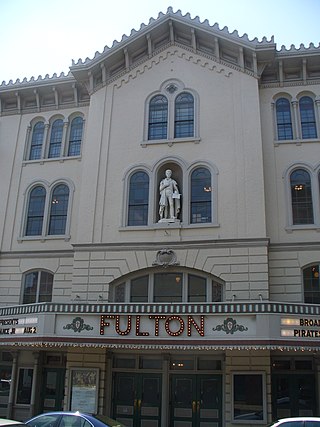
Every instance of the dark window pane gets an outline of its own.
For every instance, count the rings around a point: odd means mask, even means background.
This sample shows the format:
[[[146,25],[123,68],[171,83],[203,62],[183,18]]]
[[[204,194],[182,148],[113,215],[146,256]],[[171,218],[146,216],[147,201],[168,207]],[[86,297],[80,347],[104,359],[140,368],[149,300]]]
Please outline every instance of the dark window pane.
[[[48,157],[51,158],[60,157],[61,153],[62,136],[63,132],[63,120],[59,119],[57,121],[56,119],[52,125],[50,140],[49,150]]]
[[[40,286],[39,293],[38,302],[51,302],[52,298],[53,278],[53,274],[43,271],[41,272],[40,281]]]
[[[18,390],[17,394],[16,403],[19,404],[30,404],[31,396],[32,385],[33,375],[33,369],[21,368],[20,368],[19,372],[18,385],[17,390]]]
[[[189,275],[188,278],[188,302],[205,302],[206,300],[206,279],[198,276],[193,275]]]
[[[159,273],[154,275],[154,302],[182,302],[183,275],[181,273]]]
[[[71,125],[69,141],[68,156],[76,156],[80,155],[83,130],[83,120],[81,117],[77,117],[72,120]]]
[[[174,136],[175,138],[190,137],[194,136],[194,100],[193,96],[189,93],[183,93],[178,95],[175,101],[175,127]]]
[[[262,375],[256,374],[245,374],[237,375],[235,374],[233,378],[234,384],[233,390],[234,390],[233,398],[234,404],[234,411],[233,416],[234,420],[263,420],[263,386]]]
[[[320,304],[320,289],[319,268],[319,264],[315,264],[308,267],[303,270],[304,293],[304,297],[305,303]]]
[[[312,199],[311,182],[309,173],[304,170],[300,169],[292,172],[290,179],[291,187],[292,209],[293,225],[303,224],[313,224],[313,206]]]
[[[151,140],[163,139],[167,139],[168,112],[168,102],[166,97],[162,95],[157,95],[150,100],[149,109],[148,135],[148,139]]]
[[[277,124],[278,134],[278,140],[288,140],[293,139],[292,125],[291,114],[290,103],[286,98],[282,98],[276,101],[276,107]]]
[[[315,122],[314,103],[312,98],[305,96],[300,99],[299,103],[300,115],[301,125],[302,137],[303,139],[310,138],[317,138],[316,121]]]
[[[43,221],[45,202],[46,196],[46,192],[44,188],[40,186],[36,186],[31,192],[29,198],[26,226],[26,236],[34,236],[42,234]]]
[[[204,223],[211,222],[211,208],[212,204],[211,199],[212,195],[211,178],[211,174],[209,170],[205,168],[198,168],[192,172],[191,179],[191,223]]]
[[[36,272],[32,272],[25,275],[24,280],[23,302],[23,304],[28,304],[37,302],[37,295],[38,277],[39,273],[37,270]]]
[[[128,218],[128,225],[130,226],[147,225],[148,221],[148,208],[149,186],[149,179],[148,175],[144,172],[137,172],[133,174],[130,180],[129,195]]]
[[[45,127],[43,122],[39,122],[37,123],[36,123],[33,129],[29,158],[29,160],[33,160],[40,159],[41,157],[43,140],[44,136],[44,131]]]
[[[63,184],[56,186],[52,194],[50,210],[49,232],[47,233],[50,235],[60,235],[65,234],[67,215],[68,209],[69,193],[69,189],[66,185]]]
[[[131,280],[131,292],[130,301],[133,302],[147,302],[148,300],[148,288],[149,276],[144,276],[139,278]]]
[[[212,284],[212,301],[214,302],[218,302],[222,301],[222,285],[219,283],[213,281]]]

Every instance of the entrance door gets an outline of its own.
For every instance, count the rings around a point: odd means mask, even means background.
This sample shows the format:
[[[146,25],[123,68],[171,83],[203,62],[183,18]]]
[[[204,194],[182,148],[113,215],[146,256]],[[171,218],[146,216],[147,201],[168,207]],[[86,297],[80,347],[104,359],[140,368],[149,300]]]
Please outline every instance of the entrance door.
[[[56,411],[63,410],[64,389],[65,369],[59,368],[44,368],[43,371],[43,382],[40,405],[42,407],[40,408],[41,412]]]
[[[171,396],[170,400],[171,404],[170,411],[171,423],[172,427],[203,427],[207,426],[214,427],[220,427],[222,424],[222,387],[221,376],[217,375],[171,375]]]
[[[275,419],[287,417],[302,416],[316,416],[315,385],[315,380],[313,375],[292,375],[280,374],[272,376],[272,392],[273,400],[272,404],[273,412],[273,418]]]
[[[160,427],[161,407],[161,375],[157,374],[144,374],[122,373],[114,373],[114,388],[113,417],[122,422],[129,427]]]

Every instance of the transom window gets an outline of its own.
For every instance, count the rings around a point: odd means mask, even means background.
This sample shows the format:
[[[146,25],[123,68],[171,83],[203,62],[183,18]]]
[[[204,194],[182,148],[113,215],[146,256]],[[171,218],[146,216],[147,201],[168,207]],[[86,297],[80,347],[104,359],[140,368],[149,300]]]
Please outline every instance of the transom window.
[[[52,298],[53,280],[53,274],[46,271],[40,270],[30,272],[24,275],[23,282],[22,304],[26,304],[42,302],[51,302]]]
[[[153,302],[157,303],[170,302],[217,302],[222,301],[222,293],[223,291],[222,284],[216,280],[205,276],[178,271],[179,272],[158,272],[133,278],[125,282],[115,285],[112,290],[113,302],[125,302],[142,303]]]

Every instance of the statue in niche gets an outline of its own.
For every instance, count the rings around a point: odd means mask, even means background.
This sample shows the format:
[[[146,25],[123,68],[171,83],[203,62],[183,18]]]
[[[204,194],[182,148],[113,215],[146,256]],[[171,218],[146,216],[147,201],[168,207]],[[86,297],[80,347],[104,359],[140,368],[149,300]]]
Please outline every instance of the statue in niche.
[[[169,168],[165,172],[165,178],[160,181],[159,192],[160,190],[160,195],[159,206],[160,204],[159,213],[160,218],[159,222],[175,222],[180,211],[180,195],[177,183],[172,177],[172,172]]]

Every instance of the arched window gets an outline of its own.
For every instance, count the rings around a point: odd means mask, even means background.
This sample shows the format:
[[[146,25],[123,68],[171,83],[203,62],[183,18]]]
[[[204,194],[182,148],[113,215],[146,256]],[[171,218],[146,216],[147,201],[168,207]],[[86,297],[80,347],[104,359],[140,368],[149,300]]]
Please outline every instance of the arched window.
[[[312,304],[320,304],[320,283],[319,272],[320,268],[319,264],[315,264],[303,269],[304,296],[304,302]]]
[[[23,279],[23,283],[22,304],[28,304],[42,302],[51,302],[52,298],[53,280],[53,274],[49,272],[40,270],[39,271],[35,271],[25,274]]]
[[[42,148],[44,136],[44,128],[45,130],[44,122],[40,121],[41,122],[38,122],[34,125],[32,134],[30,150],[29,156],[29,160],[36,160],[41,158],[42,154]]]
[[[191,186],[190,223],[206,223],[211,222],[212,218],[212,200],[211,173],[207,168],[201,167],[194,170],[191,175]]]
[[[293,225],[306,224],[313,224],[314,221],[313,216],[313,211],[312,192],[310,175],[306,170],[302,169],[297,169],[291,173],[290,179],[291,191],[292,215]]]
[[[63,130],[63,121],[62,119],[58,119],[53,122],[51,130],[50,141],[48,156],[50,158],[60,157],[61,155],[61,149]]]
[[[156,95],[150,100],[149,107],[148,133],[148,139],[150,140],[167,139],[168,135],[168,102],[167,98],[163,95]]]
[[[135,302],[133,303],[154,302],[160,303],[167,302],[218,302],[222,301],[223,284],[219,282],[211,277],[202,274],[193,274],[181,271],[171,272],[158,272],[147,274],[129,279],[114,286],[111,292],[114,302]]]
[[[76,156],[80,155],[83,130],[83,120],[81,117],[77,117],[72,120],[71,124],[69,140],[68,155],[69,156]]]
[[[128,219],[128,225],[130,226],[147,225],[148,221],[148,208],[149,186],[149,178],[146,172],[140,171],[133,174],[130,179],[129,192]]]
[[[37,186],[30,192],[28,204],[26,226],[26,230],[25,232],[26,236],[36,236],[42,234],[43,224],[44,212],[46,197],[46,190],[41,186]]]
[[[175,138],[192,137],[194,136],[194,100],[193,96],[189,93],[184,92],[180,94],[176,97],[175,104],[174,136]]]
[[[276,110],[277,126],[278,140],[292,140],[293,138],[292,124],[290,103],[288,99],[284,98],[281,98],[276,101]]]
[[[68,209],[69,195],[69,190],[68,186],[64,184],[60,184],[55,187],[52,193],[50,204],[50,211],[49,226],[48,235],[61,235],[65,234]]]
[[[299,101],[300,116],[302,137],[304,139],[313,138],[317,138],[316,122],[315,118],[314,105],[313,99],[307,96],[303,96]]]

